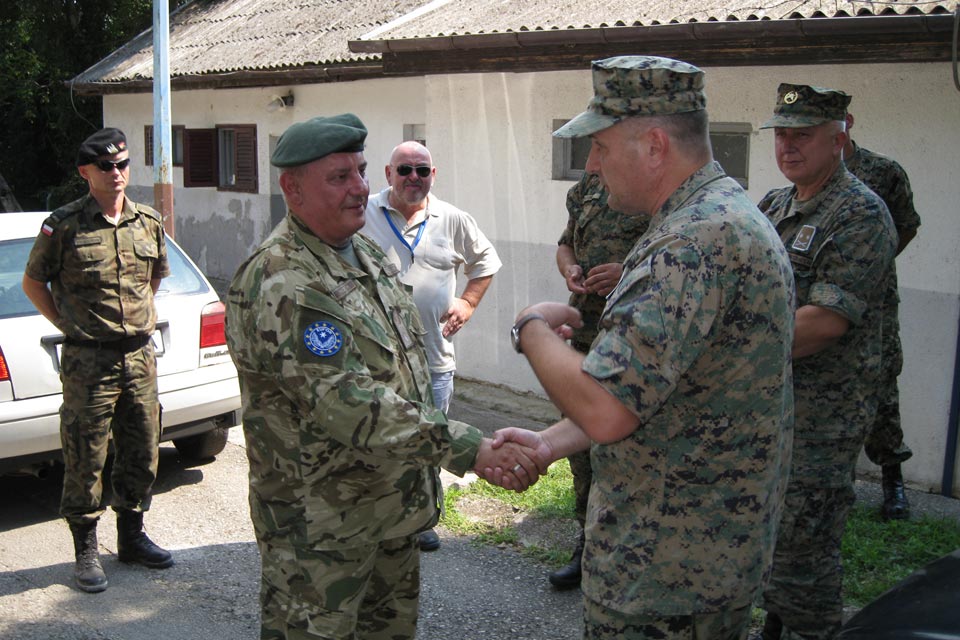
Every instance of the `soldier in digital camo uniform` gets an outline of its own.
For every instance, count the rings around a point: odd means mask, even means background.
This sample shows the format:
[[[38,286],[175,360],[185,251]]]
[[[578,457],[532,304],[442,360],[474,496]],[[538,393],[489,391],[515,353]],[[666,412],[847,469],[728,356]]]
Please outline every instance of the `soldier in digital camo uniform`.
[[[876,420],[868,431],[865,443],[865,452],[870,460],[881,467],[883,496],[880,515],[885,519],[908,519],[909,505],[904,489],[901,464],[912,456],[912,452],[904,441],[901,420],[897,379],[902,369],[903,359],[899,327],[899,298],[897,281],[894,277],[890,282],[884,298],[882,360],[882,378],[877,390],[879,395]],[[883,199],[892,217],[898,237],[897,256],[901,253],[915,236],[920,225],[920,218],[913,204],[913,195],[908,176],[899,163],[892,159],[859,146],[850,137],[844,148],[844,161],[846,168]],[[854,116],[848,112],[846,118],[848,133],[854,122]]]
[[[64,401],[60,409],[64,480],[60,512],[68,522],[75,543],[75,584],[85,592],[101,592],[109,586],[98,557],[97,523],[102,513],[102,475],[111,435],[115,450],[111,479],[118,532],[117,559],[162,569],[173,565],[172,555],[154,544],[143,531],[143,515],[151,505],[151,490],[157,470],[161,407],[158,398],[156,359],[151,339],[156,323],[154,295],[162,278],[170,275],[161,217],[151,208],[125,198],[125,189],[129,176],[129,154],[123,132],[113,127],[97,131],[80,145],[77,160],[78,172],[88,182],[89,194],[58,209],[45,220],[24,269],[23,289],[36,308],[65,335],[60,365]]]
[[[553,134],[561,137],[592,136],[587,171],[598,174],[610,194],[609,206],[626,214],[650,217],[650,226],[624,261],[622,279],[607,299],[599,334],[586,357],[561,340],[580,319],[574,308],[558,303],[539,303],[522,311],[512,333],[516,344],[565,418],[540,434],[507,428],[496,437],[536,447],[541,465],[590,446],[593,477],[588,507],[582,583],[586,638],[703,638],[736,640],[746,636],[753,601],[768,573],[790,454],[792,410],[790,347],[793,337],[794,293],[789,261],[772,225],[711,156],[701,69],[679,61],[647,56],[622,56],[592,63],[595,95],[586,111]]]
[[[538,477],[535,464],[516,449],[503,455],[474,427],[448,419],[434,406],[422,324],[412,298],[381,250],[356,232],[362,227],[369,189],[362,150],[367,131],[356,115],[346,114],[293,124],[281,137],[270,161],[281,170],[280,181],[290,213],[239,268],[228,291],[226,329],[229,348],[239,373],[250,475],[250,508],[261,557],[262,639],[347,638],[399,640],[415,636],[419,589],[419,553],[416,534],[436,524],[442,499],[437,465],[460,475],[476,466],[513,470],[522,486]]]
[[[853,487],[855,465],[867,431],[875,418],[878,385],[881,378],[881,330],[884,296],[892,277],[897,234],[884,202],[843,166],[842,151],[847,138],[844,120],[850,97],[840,91],[785,83],[779,86],[774,116],[761,128],[774,128],[776,158],[779,169],[794,185],[769,192],[759,205],[775,225],[791,257],[797,289],[796,336],[793,349],[796,414],[793,459],[770,582],[764,593],[763,606],[768,613],[763,633],[765,639],[828,639],[840,630],[842,619],[840,544],[849,510],[855,498]]]
[[[599,323],[607,296],[621,278],[623,261],[636,241],[647,228],[649,219],[639,216],[627,216],[607,206],[608,194],[601,184],[598,176],[585,172],[581,179],[568,192],[566,202],[568,223],[558,242],[556,257],[557,267],[571,294],[568,304],[580,312],[584,325],[575,331],[570,343],[578,352],[586,354],[599,331]],[[580,451],[568,457],[573,478],[576,517],[582,527],[569,564],[549,574],[550,583],[561,589],[580,587],[582,575],[582,559],[587,502],[592,478],[589,451]]]

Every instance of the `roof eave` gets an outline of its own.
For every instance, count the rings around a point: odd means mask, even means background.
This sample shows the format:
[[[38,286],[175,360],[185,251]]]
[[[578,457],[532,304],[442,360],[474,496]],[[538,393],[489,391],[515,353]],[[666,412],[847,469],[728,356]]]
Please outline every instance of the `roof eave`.
[[[750,39],[849,37],[863,38],[898,35],[909,36],[924,35],[937,36],[950,35],[953,22],[952,14],[862,16],[858,17],[736,20],[572,29],[559,29],[396,39],[358,40],[348,41],[348,48],[355,53],[405,54],[432,51],[523,48],[632,43],[638,44],[699,41],[716,41]]]
[[[272,86],[340,82],[363,79],[383,75],[383,68],[380,60],[366,62],[350,62],[346,63],[256,70],[242,70],[227,72],[180,76],[171,76],[170,81],[171,91],[234,88],[250,88]],[[153,78],[141,78],[140,79],[111,82],[72,82],[73,91],[79,95],[100,95],[149,92],[153,91]]]

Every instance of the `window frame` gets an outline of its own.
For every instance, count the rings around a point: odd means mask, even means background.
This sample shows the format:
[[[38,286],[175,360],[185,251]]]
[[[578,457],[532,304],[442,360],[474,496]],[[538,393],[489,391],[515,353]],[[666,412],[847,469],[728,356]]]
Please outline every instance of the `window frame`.
[[[253,193],[259,193],[257,124],[218,124],[211,128],[186,129],[184,133],[184,188],[214,187],[219,191]]]
[[[172,154],[172,164],[176,167],[184,167],[184,152],[183,148],[184,140],[185,125],[171,125]],[[145,152],[144,161],[145,166],[153,166],[153,125],[144,125],[144,148]],[[177,159],[177,151],[179,147],[180,157],[179,162]],[[179,135],[179,146],[177,142],[178,135]]]

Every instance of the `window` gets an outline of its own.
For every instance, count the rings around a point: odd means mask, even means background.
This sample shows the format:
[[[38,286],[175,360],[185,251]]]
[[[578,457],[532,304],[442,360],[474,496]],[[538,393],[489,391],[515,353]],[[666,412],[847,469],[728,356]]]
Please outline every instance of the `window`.
[[[723,168],[727,175],[736,180],[744,189],[748,188],[749,148],[749,142],[753,127],[748,123],[710,123],[710,137],[714,158]]]
[[[219,190],[257,193],[258,186],[256,125],[217,125],[212,129],[186,129],[184,133],[184,187],[215,187]]]
[[[425,146],[426,146],[425,124],[403,124],[403,141],[415,141]]]
[[[553,162],[552,179],[576,181],[582,177],[591,146],[591,141],[590,137],[574,138],[559,138],[553,137]],[[568,120],[554,119],[551,131],[555,131],[568,122]]]
[[[715,160],[718,161],[728,175],[737,180],[745,190],[748,186],[749,152],[749,141],[752,130],[750,123],[710,123],[710,139]],[[581,138],[553,138],[553,161],[552,180],[579,180],[583,173],[590,150],[591,142],[589,137]],[[564,125],[568,120],[553,120],[553,131]]]
[[[173,166],[183,166],[183,145],[185,126],[181,125],[173,125],[171,128],[172,147],[172,160]],[[153,140],[153,125],[145,125],[144,131],[145,166],[153,166],[153,153],[154,149]]]

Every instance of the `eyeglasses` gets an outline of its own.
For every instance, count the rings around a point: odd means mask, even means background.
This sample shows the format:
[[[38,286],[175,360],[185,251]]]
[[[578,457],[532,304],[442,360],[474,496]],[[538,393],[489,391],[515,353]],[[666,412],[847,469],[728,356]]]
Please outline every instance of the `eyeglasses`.
[[[396,171],[399,176],[405,177],[411,174],[411,172],[416,171],[417,177],[424,178],[428,177],[432,171],[432,167],[425,165],[412,166],[405,164],[401,164],[396,167]]]
[[[115,168],[120,171],[126,170],[130,162],[130,158],[126,158],[118,161],[101,160],[97,160],[94,164],[102,171],[107,173],[112,172]]]

